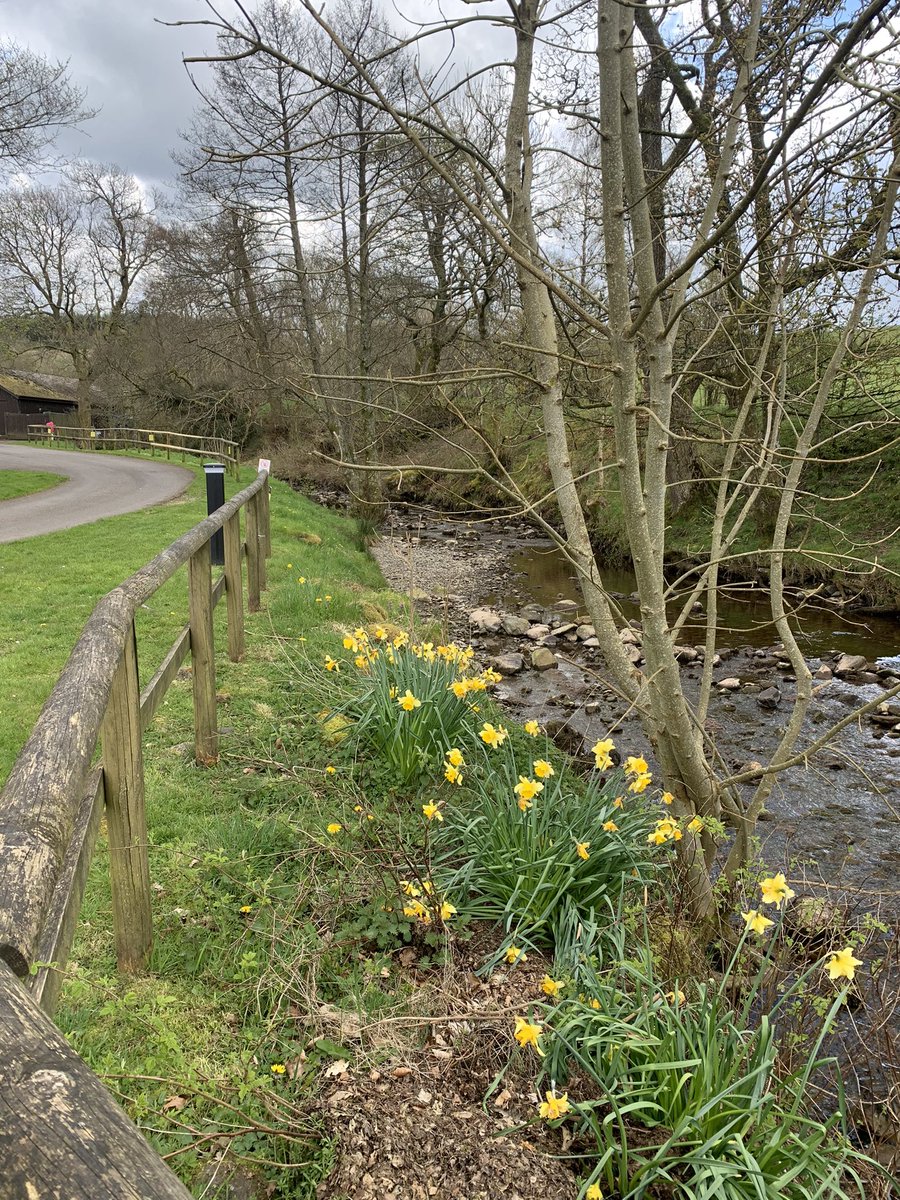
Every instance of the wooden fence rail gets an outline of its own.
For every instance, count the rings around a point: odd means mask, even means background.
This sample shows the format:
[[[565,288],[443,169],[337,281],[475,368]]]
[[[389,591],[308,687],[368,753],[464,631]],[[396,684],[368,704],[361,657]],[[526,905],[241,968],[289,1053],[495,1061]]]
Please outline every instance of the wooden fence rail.
[[[0,803],[0,1200],[52,1196],[75,1200],[105,1200],[123,1196],[165,1200],[188,1195],[61,1036],[43,1014],[53,1012],[74,934],[101,816],[105,812],[108,831],[114,933],[119,970],[129,973],[143,969],[153,943],[141,736],[187,655],[191,656],[196,759],[211,766],[218,757],[213,610],[226,597],[228,657],[238,661],[244,649],[243,558],[247,558],[248,610],[258,610],[268,550],[268,475],[263,470],[251,484],[98,602],[9,776]],[[188,570],[189,620],[142,691],[139,686],[135,613],[185,564]],[[213,584],[208,540],[218,529],[224,529],[224,573]],[[119,1149],[105,1165],[96,1158],[117,1139]],[[240,541],[240,510],[246,509],[246,541]],[[34,1089],[27,1105],[21,1099],[28,1079]]]
[[[83,450],[111,450],[134,449],[148,450],[153,454],[159,452],[169,459],[175,454],[216,459],[225,462],[230,472],[236,476],[238,471],[240,448],[236,442],[223,438],[189,434],[165,430],[152,430],[127,427],[115,427],[88,429],[82,427],[55,425],[52,434],[46,424],[28,424],[27,429],[27,440],[50,446],[70,445]]]

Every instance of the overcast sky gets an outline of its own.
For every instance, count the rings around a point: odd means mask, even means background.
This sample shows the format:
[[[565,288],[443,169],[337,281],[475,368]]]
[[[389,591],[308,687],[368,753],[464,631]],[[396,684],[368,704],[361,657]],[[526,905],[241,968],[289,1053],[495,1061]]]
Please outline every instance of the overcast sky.
[[[151,186],[171,181],[176,171],[169,154],[177,147],[179,130],[187,128],[198,99],[181,59],[213,48],[214,31],[200,28],[168,28],[159,21],[202,19],[210,15],[204,0],[0,0],[0,34],[51,58],[69,61],[72,80],[87,91],[87,105],[102,110],[79,131],[63,133],[57,145],[66,157],[83,157],[120,166]],[[399,7],[407,13],[438,16],[440,11],[472,13],[460,0],[400,0]],[[497,31],[481,25],[474,40],[496,37]],[[234,6],[223,0],[221,12],[233,16]],[[384,5],[396,23],[394,4]],[[205,68],[193,67],[199,81]]]

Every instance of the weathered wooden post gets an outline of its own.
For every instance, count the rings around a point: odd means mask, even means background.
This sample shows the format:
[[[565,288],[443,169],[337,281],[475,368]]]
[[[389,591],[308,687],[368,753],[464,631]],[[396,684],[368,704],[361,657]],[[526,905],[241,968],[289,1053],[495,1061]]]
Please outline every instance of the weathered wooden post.
[[[240,528],[240,509],[226,521],[224,528],[224,545],[226,593],[227,637],[229,659],[235,662],[240,661],[243,656],[245,647]]]
[[[247,506],[246,536],[248,571],[248,608],[251,613],[259,611],[261,604],[261,592],[264,585],[264,577],[262,567],[262,550],[260,538],[260,516],[259,493],[255,493],[249,500]]]
[[[206,541],[189,559],[189,614],[195,732],[195,752],[198,763],[205,766],[214,765],[218,758],[218,745],[211,570],[209,541]]]
[[[112,681],[109,700],[101,726],[101,738],[104,770],[115,944],[119,971],[136,974],[145,967],[152,945],[152,917],[141,733],[140,695],[135,627],[133,623],[126,637],[121,660]]]
[[[261,504],[261,532],[263,541],[265,558],[271,557],[270,504],[269,505],[270,487],[269,482],[270,476],[267,477],[260,494]],[[265,588],[265,581],[263,585]]]

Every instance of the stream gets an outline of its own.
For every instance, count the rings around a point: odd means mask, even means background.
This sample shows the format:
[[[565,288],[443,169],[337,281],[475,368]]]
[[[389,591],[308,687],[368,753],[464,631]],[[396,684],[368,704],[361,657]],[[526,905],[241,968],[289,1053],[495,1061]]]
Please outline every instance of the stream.
[[[863,718],[847,726],[807,764],[780,774],[758,827],[761,857],[771,871],[784,869],[806,892],[840,894],[853,908],[881,913],[887,920],[900,915],[900,734],[887,719]],[[535,643],[522,637],[471,633],[466,618],[469,609],[485,606],[550,622],[583,620],[583,609],[574,570],[559,548],[522,523],[488,526],[398,508],[385,532],[395,547],[405,547],[408,575],[390,580],[407,590],[412,580],[433,598],[432,612],[450,623],[453,635],[470,638],[483,661],[511,651],[523,654],[528,663]],[[744,584],[730,587],[719,602],[717,651],[721,658],[713,679],[741,680],[736,690],[713,689],[706,725],[727,772],[767,760],[774,752],[790,711],[795,681],[774,636],[765,588]],[[652,755],[636,716],[621,717],[624,706],[608,680],[598,652],[568,634],[568,640],[550,638],[559,665],[547,671],[526,670],[505,677],[495,694],[518,720],[538,719],[565,750],[580,756],[610,731],[622,753]],[[900,620],[838,611],[809,603],[801,610],[796,628],[800,645],[814,673],[843,654],[859,654],[882,669],[818,682],[798,751],[857,706],[884,694],[900,647]],[[604,582],[627,620],[638,620],[634,577],[625,570],[603,570]],[[688,697],[696,697],[703,661],[682,664],[682,676]],[[680,642],[700,645],[706,632],[702,611],[697,624],[685,626]],[[752,785],[743,786],[745,800],[752,794]]]

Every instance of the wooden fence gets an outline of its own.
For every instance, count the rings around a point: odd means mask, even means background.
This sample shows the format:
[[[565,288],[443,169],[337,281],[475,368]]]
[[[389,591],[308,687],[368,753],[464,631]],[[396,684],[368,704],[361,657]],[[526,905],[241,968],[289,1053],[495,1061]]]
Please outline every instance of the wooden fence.
[[[0,798],[0,1200],[53,1197],[69,1200],[185,1200],[189,1195],[50,1021],[74,934],[101,817],[105,812],[108,833],[115,947],[120,970],[131,974],[144,968],[152,945],[152,919],[141,737],[188,653],[191,658],[196,759],[206,766],[216,762],[218,753],[213,612],[223,595],[227,605],[227,655],[236,662],[244,653],[243,560],[247,567],[247,607],[258,611],[270,551],[268,474],[264,471],[246,488],[98,602],[11,772]],[[135,618],[138,608],[186,564],[190,618],[143,689],[139,688]],[[225,569],[213,583],[210,559],[210,535],[223,530]],[[241,540],[240,511],[246,512],[246,536]]]
[[[183,456],[196,456],[224,461],[233,475],[237,475],[239,464],[239,445],[228,439],[163,430],[150,430],[122,427],[86,429],[82,427],[56,425],[52,435],[45,424],[28,424],[27,439],[44,445],[55,446],[65,445],[88,450],[111,450],[138,449],[163,454],[169,460],[173,453]]]

